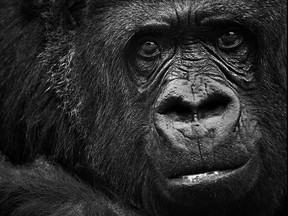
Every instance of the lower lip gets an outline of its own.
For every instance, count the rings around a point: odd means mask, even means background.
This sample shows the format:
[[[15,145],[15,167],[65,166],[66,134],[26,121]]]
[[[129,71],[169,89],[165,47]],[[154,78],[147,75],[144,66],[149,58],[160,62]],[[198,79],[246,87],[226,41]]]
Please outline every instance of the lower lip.
[[[213,184],[218,184],[218,182],[220,182],[228,180],[232,178],[236,182],[240,180],[240,183],[242,178],[252,174],[249,170],[257,170],[257,163],[255,163],[255,158],[250,158],[250,160],[246,163],[240,167],[234,169],[224,170],[218,170],[202,173],[197,174],[187,175],[180,176],[176,178],[167,179],[168,187],[171,186],[176,186],[177,188],[182,186],[186,187],[192,186],[190,187],[201,185],[201,186],[205,185],[209,185],[213,186]]]
[[[246,193],[253,185],[258,175],[258,162],[254,159],[250,158],[248,162],[239,168],[226,170],[222,170],[190,175],[185,175],[170,179],[166,179],[166,188],[168,193],[166,193],[169,199],[176,203],[180,203],[182,205],[189,205],[198,206],[210,203],[216,203],[222,200],[231,201],[236,199]],[[238,191],[238,193],[231,193],[231,191]]]

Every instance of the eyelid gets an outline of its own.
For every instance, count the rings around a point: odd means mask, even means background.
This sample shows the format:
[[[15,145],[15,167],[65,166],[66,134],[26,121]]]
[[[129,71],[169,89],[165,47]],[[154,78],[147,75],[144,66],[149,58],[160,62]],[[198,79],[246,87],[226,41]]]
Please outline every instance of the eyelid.
[[[149,41],[153,42],[158,45],[159,45],[158,41],[155,37],[151,36],[144,36],[142,37],[138,39],[137,39],[136,43],[138,47],[140,46],[145,42]]]
[[[222,28],[217,30],[218,32],[217,34],[218,38],[228,32],[233,32],[237,33],[241,35],[244,35],[240,32],[244,32],[243,31],[240,27],[232,26],[229,27],[230,26],[225,27],[220,27]]]

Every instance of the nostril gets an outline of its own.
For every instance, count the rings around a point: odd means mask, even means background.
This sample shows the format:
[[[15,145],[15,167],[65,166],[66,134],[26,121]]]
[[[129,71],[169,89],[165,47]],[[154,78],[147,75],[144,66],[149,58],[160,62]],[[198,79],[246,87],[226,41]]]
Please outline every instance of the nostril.
[[[232,100],[229,96],[223,95],[216,94],[208,96],[206,99],[197,102],[193,101],[184,101],[182,97],[173,97],[167,98],[161,102],[158,106],[156,111],[160,114],[168,116],[174,119],[185,120],[196,121],[202,119],[209,118],[209,117],[222,115],[227,109]]]
[[[214,116],[221,115],[224,113],[228,106],[231,102],[231,98],[227,96],[223,95],[215,95],[208,97],[206,100],[201,103],[197,109],[197,114],[199,119],[201,119],[208,118]]]
[[[169,98],[166,100],[158,106],[157,111],[160,114],[167,115],[171,116],[172,115],[184,117],[191,117],[193,114],[193,110],[189,103],[185,102],[180,98]]]

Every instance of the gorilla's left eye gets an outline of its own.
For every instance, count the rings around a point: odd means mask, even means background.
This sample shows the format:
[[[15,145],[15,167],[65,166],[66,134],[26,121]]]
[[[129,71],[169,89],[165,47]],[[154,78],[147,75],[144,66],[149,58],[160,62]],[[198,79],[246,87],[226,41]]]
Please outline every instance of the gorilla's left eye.
[[[228,30],[220,35],[220,37],[218,37],[218,41],[217,42],[220,49],[229,51],[229,50],[237,48],[240,44],[241,45],[244,39],[243,37],[238,31],[234,30]]]
[[[160,48],[156,41],[150,40],[149,39],[140,43],[139,49],[138,50],[138,54],[143,57],[149,58],[153,58],[159,55],[160,53]]]

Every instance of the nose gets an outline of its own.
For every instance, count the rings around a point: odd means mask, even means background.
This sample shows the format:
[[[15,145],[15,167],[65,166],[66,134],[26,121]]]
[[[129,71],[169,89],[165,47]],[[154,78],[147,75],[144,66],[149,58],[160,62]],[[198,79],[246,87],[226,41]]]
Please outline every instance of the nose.
[[[226,134],[234,130],[235,130],[240,114],[240,103],[238,98],[232,90],[232,89],[218,82],[213,82],[213,80],[208,80],[200,82],[194,82],[178,79],[170,82],[164,89],[157,100],[156,107],[156,126],[159,131],[170,138],[169,140],[175,140],[175,136],[180,132],[184,137],[191,139],[212,136],[220,138],[228,135]]]

